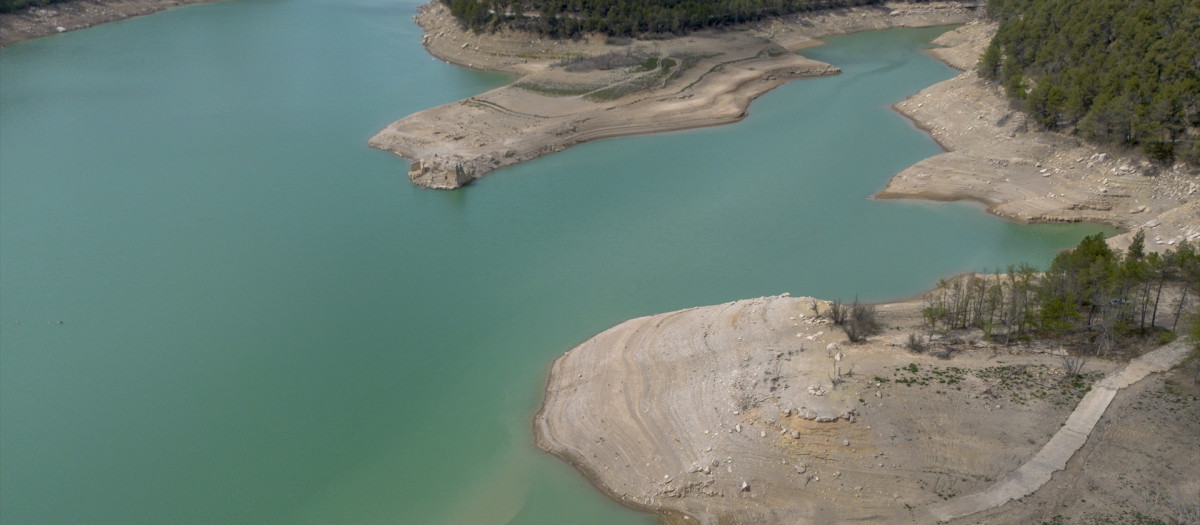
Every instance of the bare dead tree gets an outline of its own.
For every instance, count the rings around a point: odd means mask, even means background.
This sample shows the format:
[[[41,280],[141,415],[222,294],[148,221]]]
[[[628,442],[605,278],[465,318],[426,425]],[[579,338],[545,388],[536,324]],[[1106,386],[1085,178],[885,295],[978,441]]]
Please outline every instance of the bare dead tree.
[[[1081,372],[1087,360],[1086,356],[1074,356],[1067,354],[1062,357],[1062,365],[1065,373],[1064,382],[1073,382]]]
[[[839,298],[838,300],[833,301],[830,306],[830,317],[834,324],[838,326],[843,326],[847,320],[848,310]]]

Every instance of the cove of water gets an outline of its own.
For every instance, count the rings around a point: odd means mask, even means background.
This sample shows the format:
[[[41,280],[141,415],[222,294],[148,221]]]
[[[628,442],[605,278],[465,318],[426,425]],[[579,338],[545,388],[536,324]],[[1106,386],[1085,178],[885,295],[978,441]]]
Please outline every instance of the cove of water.
[[[5,524],[418,523],[651,523],[653,518],[610,503],[572,469],[532,449],[530,428],[551,359],[598,332],[631,317],[776,293],[880,300],[917,294],[947,275],[1023,261],[1039,264],[1098,227],[1017,225],[995,220],[972,205],[867,200],[893,173],[940,150],[889,105],[955,73],[919,51],[940,29],[887,31],[839,37],[804,53],[845,69],[840,76],[792,82],[755,102],[746,121],[718,128],[596,142],[500,171],[457,193],[412,188],[403,160],[365,147],[365,140],[395,118],[504,84],[508,79],[442,64],[426,55],[412,19],[418,0],[236,0],[186,8],[11,46],[0,52],[0,504]]]

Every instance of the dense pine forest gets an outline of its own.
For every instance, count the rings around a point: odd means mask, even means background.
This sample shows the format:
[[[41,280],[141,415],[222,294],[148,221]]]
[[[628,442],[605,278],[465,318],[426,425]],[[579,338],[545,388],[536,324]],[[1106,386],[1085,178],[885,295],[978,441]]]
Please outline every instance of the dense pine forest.
[[[1010,98],[1046,129],[1069,131],[1096,142],[1140,148],[1152,159],[1165,163],[1180,159],[1200,166],[1200,142],[1197,138],[1200,111],[1200,0],[989,0],[988,15],[1000,22],[998,33],[980,61],[979,70],[983,77],[1000,81]]]
[[[682,34],[699,29],[759,20],[774,16],[821,9],[882,3],[882,0],[584,0],[441,0],[465,26],[477,30],[504,27],[526,30],[553,37],[572,38],[585,33],[603,33],[612,36],[633,36],[671,34]]]
[[[41,6],[62,1],[63,0],[0,0],[0,12],[9,12],[29,6]]]

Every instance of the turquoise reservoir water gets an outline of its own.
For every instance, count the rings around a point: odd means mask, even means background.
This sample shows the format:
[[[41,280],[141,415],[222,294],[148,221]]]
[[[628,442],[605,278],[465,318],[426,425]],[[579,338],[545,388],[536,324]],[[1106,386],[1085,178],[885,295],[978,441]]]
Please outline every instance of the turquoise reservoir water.
[[[16,45],[0,52],[0,508],[5,524],[262,524],[651,523],[651,517],[620,508],[599,495],[574,470],[532,449],[529,429],[550,360],[586,338],[629,317],[780,292],[878,300],[917,294],[948,274],[1021,261],[1040,262],[1097,228],[1013,225],[966,205],[867,200],[892,173],[939,150],[931,140],[889,109],[890,104],[954,73],[919,51],[939,30],[888,31],[837,38],[806,53],[844,68],[841,76],[793,82],[755,102],[746,121],[725,127],[592,143],[498,172],[459,192],[422,191],[409,185],[403,160],[365,147],[365,140],[396,117],[501,85],[506,79],[439,63],[421,49],[414,0],[237,0],[187,8]]]

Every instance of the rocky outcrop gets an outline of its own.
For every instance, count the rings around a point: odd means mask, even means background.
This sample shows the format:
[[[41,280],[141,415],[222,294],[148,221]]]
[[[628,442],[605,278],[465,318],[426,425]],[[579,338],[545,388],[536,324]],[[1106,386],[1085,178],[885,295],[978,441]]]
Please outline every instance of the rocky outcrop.
[[[462,158],[457,156],[446,158],[435,156],[425,159],[419,159],[413,162],[410,167],[409,178],[415,185],[433,189],[455,189],[467,184],[475,179],[474,175],[475,170],[469,166],[465,166]]]

